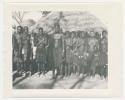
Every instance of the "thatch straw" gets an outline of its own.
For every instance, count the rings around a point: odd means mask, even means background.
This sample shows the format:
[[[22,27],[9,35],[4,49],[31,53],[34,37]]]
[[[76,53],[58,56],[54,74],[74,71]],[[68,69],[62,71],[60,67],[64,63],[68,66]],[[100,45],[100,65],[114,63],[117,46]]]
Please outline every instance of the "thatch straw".
[[[97,31],[100,30],[98,31],[102,30],[101,31],[104,29],[106,29],[106,28],[102,22],[97,18],[93,15],[88,12],[71,12],[67,11],[65,12],[61,12],[62,14],[60,17],[60,12],[52,12],[49,14],[48,15],[48,16],[43,18],[38,21],[36,25],[31,29],[33,29],[37,28],[39,25],[39,27],[43,27],[44,31],[45,32],[49,34],[53,33],[54,32],[54,28],[55,22],[59,21],[60,26],[63,32],[70,31],[70,32],[73,31],[82,31],[89,30],[93,29]]]

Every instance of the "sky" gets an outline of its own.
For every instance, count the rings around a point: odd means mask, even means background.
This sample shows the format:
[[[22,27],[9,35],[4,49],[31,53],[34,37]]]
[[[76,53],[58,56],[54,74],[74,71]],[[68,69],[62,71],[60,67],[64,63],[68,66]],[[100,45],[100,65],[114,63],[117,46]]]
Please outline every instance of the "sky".
[[[33,12],[29,12],[25,14],[23,20],[32,19],[36,22],[42,17],[42,15],[40,11],[35,11]],[[17,25],[17,23],[13,18],[13,24]]]
[[[38,12],[33,11],[35,12],[28,12],[26,15],[25,13],[24,20],[31,19],[32,19],[37,22],[42,16],[41,12],[37,11]]]

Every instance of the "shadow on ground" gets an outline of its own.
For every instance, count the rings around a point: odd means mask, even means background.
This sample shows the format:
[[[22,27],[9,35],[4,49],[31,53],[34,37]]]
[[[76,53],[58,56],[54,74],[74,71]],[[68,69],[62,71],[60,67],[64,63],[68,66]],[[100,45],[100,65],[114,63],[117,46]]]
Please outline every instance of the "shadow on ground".
[[[70,89],[74,89],[78,84],[82,84],[84,80],[87,76],[84,76],[81,78],[73,84],[70,88]],[[80,89],[80,86],[79,87]]]
[[[64,77],[57,78],[57,75],[53,80],[52,78],[52,82],[48,83],[42,84],[41,85],[36,88],[38,89],[53,89],[54,85],[60,80]]]
[[[13,83],[13,86],[17,85],[19,83],[28,77],[28,75],[24,76],[26,77],[23,77],[17,81]],[[18,77],[16,75],[13,77]]]

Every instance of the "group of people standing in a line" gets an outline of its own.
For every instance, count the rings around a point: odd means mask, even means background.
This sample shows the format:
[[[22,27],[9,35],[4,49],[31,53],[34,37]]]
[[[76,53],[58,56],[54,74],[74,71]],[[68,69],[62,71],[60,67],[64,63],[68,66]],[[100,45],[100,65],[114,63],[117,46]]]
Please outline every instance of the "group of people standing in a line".
[[[93,76],[97,73],[101,76],[107,77],[107,70],[108,56],[107,58],[108,48],[107,31],[103,30],[101,34],[97,32],[93,31],[80,31],[74,32],[76,31],[69,32],[71,31],[62,32],[60,27],[58,23],[57,25],[55,25],[54,33],[50,35],[44,32],[44,29],[40,27],[38,30],[38,33],[32,32],[31,34],[27,26],[23,27],[22,26],[18,26],[13,34],[12,38],[13,50],[13,70],[16,70],[18,74],[22,75],[22,73],[29,73],[27,72],[33,73],[38,72],[39,75],[47,73],[48,71],[52,71],[53,73],[53,79],[56,75],[69,76],[72,74],[75,74],[80,75],[80,74]]]

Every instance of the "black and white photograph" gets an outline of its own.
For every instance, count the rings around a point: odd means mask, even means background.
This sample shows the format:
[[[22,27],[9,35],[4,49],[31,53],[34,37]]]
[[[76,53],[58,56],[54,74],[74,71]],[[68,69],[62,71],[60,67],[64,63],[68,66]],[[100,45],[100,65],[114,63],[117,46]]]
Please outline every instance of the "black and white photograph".
[[[3,42],[4,44],[2,49],[3,51],[3,63],[4,61],[3,70],[3,82],[3,93],[4,97],[18,97],[49,98],[58,97],[64,98],[68,97],[75,98],[88,97],[86,98],[105,97],[120,97],[122,93],[122,76],[123,72],[122,65],[122,25],[122,7],[121,3],[116,2],[86,3],[47,3],[27,2],[23,0],[20,2],[11,2],[5,3],[4,22]]]
[[[12,36],[12,81],[13,89],[107,89],[108,87],[108,28],[103,20],[101,20],[97,15],[90,11],[53,11],[45,10],[47,11],[42,10],[36,11],[24,11],[16,10],[11,12],[12,16],[11,34]]]

